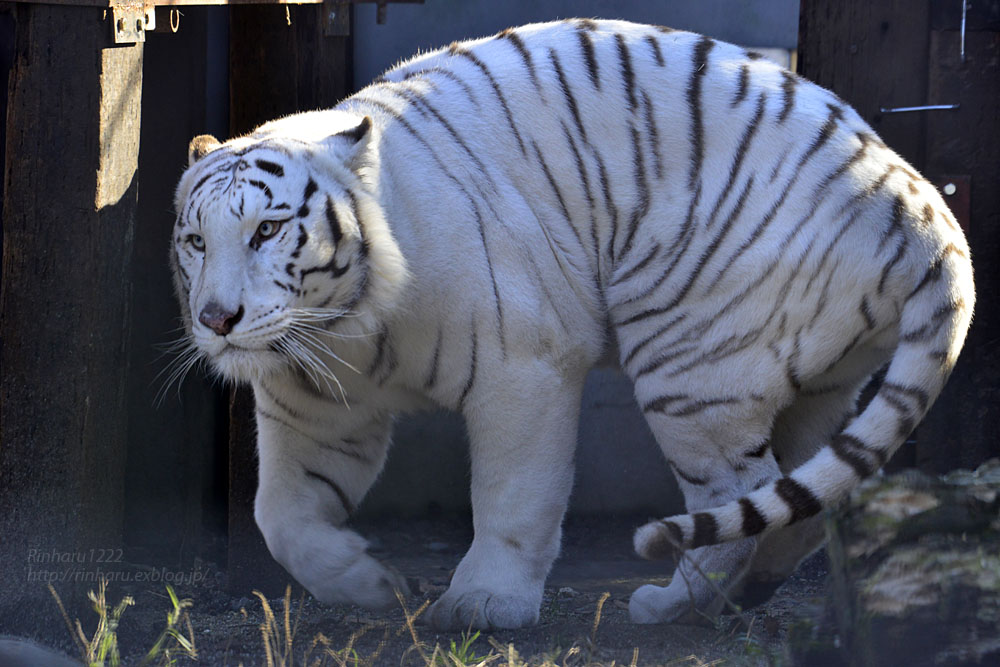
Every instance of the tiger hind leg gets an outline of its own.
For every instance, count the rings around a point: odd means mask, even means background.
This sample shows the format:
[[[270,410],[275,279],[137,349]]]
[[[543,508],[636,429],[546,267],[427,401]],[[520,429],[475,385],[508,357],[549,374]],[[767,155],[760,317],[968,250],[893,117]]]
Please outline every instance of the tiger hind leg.
[[[836,374],[829,374],[810,382],[790,406],[781,412],[776,419],[771,439],[771,446],[782,473],[786,474],[808,459],[839,432],[856,411],[857,395],[867,379],[866,370],[878,363],[867,360],[857,371],[853,372],[849,365]],[[817,515],[800,522],[769,533],[761,539],[746,576],[742,592],[734,598],[744,609],[765,602],[802,561],[818,549],[826,539],[823,515]],[[862,350],[862,356],[868,357],[872,353]]]
[[[684,496],[688,511],[695,512],[729,502],[780,477],[781,472],[767,443],[776,409],[769,402],[753,399],[726,401],[687,396],[679,391],[667,391],[648,397],[650,382],[637,384],[637,396],[655,436],[674,471]],[[657,623],[689,620],[701,615],[712,615],[720,611],[734,589],[738,589],[758,550],[758,537],[749,537],[738,541],[695,548],[683,554],[673,577],[666,587],[647,585],[636,590],[630,601],[630,617],[635,623]],[[712,542],[717,526],[707,522],[700,525],[706,543]]]

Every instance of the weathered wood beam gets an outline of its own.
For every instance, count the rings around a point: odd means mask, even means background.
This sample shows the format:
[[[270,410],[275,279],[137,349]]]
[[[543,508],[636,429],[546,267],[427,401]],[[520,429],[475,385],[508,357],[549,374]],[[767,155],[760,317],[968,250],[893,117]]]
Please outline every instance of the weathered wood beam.
[[[141,45],[112,47],[109,20],[99,8],[39,5],[17,5],[16,52],[10,79],[3,212],[3,258],[0,328],[3,343],[0,390],[0,564],[4,586],[0,612],[8,628],[29,627],[40,606],[29,601],[45,599],[45,612],[50,611],[44,573],[95,570],[96,562],[42,563],[34,554],[87,554],[121,547],[126,429],[126,377],[129,342],[129,281],[137,203],[137,168],[143,51]],[[69,603],[80,601],[80,594],[95,583],[54,583]]]

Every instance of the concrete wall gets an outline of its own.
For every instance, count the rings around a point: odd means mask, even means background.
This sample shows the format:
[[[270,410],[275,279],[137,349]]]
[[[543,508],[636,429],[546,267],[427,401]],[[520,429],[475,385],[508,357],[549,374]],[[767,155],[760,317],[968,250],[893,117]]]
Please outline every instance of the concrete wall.
[[[687,29],[746,46],[795,49],[798,29],[798,0],[702,0],[698,2],[654,0],[613,1],[609,0],[425,0],[425,5],[389,5],[386,24],[377,25],[373,5],[355,5],[355,85],[359,89],[390,66],[420,50],[433,49],[456,40],[487,35],[513,25],[576,16],[625,19]],[[584,394],[578,441],[576,478],[570,511],[578,514],[609,513],[665,514],[681,509],[683,501],[670,472],[632,396],[631,382],[612,368],[592,371]],[[387,468],[361,510],[367,515],[390,514],[414,515],[437,511],[463,511],[468,509],[468,452],[462,419],[454,414],[442,413],[401,418]]]

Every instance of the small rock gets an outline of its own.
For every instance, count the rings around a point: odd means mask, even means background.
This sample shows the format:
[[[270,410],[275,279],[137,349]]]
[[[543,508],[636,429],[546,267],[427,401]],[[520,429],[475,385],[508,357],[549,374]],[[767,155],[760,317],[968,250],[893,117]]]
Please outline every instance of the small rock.
[[[558,596],[569,597],[576,597],[580,593],[574,589],[570,587],[563,587],[558,590]]]
[[[240,598],[232,601],[230,607],[232,611],[238,611],[242,608],[245,608],[252,603],[249,598],[245,597]]]

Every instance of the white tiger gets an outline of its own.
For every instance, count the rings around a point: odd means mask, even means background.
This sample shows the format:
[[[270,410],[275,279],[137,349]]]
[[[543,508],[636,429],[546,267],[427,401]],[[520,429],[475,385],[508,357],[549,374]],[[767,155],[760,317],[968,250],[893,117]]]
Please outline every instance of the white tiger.
[[[640,527],[634,546],[646,558],[691,548],[682,570],[666,587],[642,586],[630,600],[631,617],[641,623],[672,621],[695,606],[711,611],[720,601],[702,573],[728,573],[722,587],[733,592],[742,580],[785,576],[822,539],[817,514],[879,468],[925,414],[955,363],[972,315],[974,292],[968,245],[941,197],[836,96],[740,48],[687,32],[614,21],[572,20],[517,28],[413,58],[333,109],[284,117],[223,145],[206,135],[191,141],[190,164],[178,186],[172,262],[192,347],[183,364],[204,357],[221,376],[253,384],[261,468],[255,518],[274,557],[320,600],[391,606],[405,581],[365,553],[365,540],[343,526],[383,466],[395,413],[441,405],[464,414],[471,441],[474,541],[429,615],[436,627],[516,627],[537,622],[545,579],[560,547],[560,527],[571,487],[577,421],[585,375],[607,349],[615,351],[658,443],[678,477],[690,513]],[[868,408],[855,410],[860,387],[888,361],[887,376]]]

